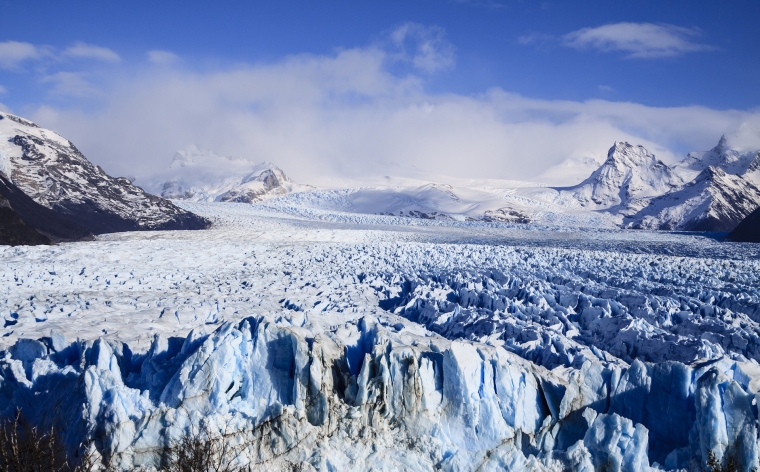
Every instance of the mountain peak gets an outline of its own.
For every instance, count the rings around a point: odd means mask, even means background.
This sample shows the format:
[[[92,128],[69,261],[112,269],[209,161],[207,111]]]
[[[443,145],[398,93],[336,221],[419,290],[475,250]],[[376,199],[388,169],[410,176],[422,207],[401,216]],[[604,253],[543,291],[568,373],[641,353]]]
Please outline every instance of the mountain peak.
[[[145,188],[165,198],[198,201],[228,201],[252,203],[288,193],[306,187],[293,183],[282,170],[270,162],[255,163],[243,157],[225,157],[208,150],[201,149],[192,144],[176,152],[168,168],[146,179]]]
[[[577,200],[584,206],[590,206],[600,208],[609,208],[619,205],[625,205],[632,199],[659,195],[666,193],[683,184],[682,180],[673,173],[671,169],[654,155],[641,145],[633,145],[627,142],[615,142],[608,152],[607,160],[582,183],[569,189]]]
[[[753,143],[750,131],[741,129],[742,133],[736,132],[723,135],[716,146],[709,151],[689,153],[685,159],[673,167],[675,171],[688,180],[694,178],[696,173],[701,172],[709,167],[720,169],[727,174],[740,176],[760,187],[760,147],[760,143]]]

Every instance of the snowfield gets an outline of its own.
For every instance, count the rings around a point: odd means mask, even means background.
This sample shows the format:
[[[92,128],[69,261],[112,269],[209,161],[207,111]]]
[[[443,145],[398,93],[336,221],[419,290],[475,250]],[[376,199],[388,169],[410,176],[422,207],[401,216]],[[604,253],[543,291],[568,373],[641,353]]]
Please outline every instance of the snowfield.
[[[759,463],[758,406],[760,383],[760,246],[721,242],[704,235],[610,229],[601,214],[598,229],[582,229],[572,215],[525,224],[360,214],[349,211],[357,201],[356,191],[317,191],[291,194],[259,204],[174,202],[179,206],[215,222],[210,230],[118,233],[98,236],[96,241],[32,247],[0,247],[0,312],[4,318],[0,367],[0,405],[5,415],[18,406],[39,422],[65,421],[69,446],[91,437],[100,453],[124,469],[156,465],[155,448],[195,427],[235,434],[246,453],[240,458],[255,470],[283,470],[300,463],[307,470],[592,470],[601,466],[623,471],[687,469],[704,465],[708,451],[737,457],[748,471]]]

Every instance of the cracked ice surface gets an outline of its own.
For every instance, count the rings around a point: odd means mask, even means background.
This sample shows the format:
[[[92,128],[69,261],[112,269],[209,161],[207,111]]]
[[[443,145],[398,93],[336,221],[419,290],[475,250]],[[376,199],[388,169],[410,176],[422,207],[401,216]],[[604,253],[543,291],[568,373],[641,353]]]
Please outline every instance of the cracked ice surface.
[[[277,209],[276,202],[265,205],[181,204],[216,221],[213,229],[200,232],[125,233],[101,236],[95,242],[0,249],[0,311],[4,317],[0,371],[3,410],[23,404],[33,417],[67,398],[62,414],[70,424],[71,445],[90,435],[104,454],[114,456],[123,467],[152,463],[151,448],[204,420],[213,428],[232,427],[246,432],[260,445],[247,456],[261,470],[303,461],[320,470],[353,469],[535,470],[589,470],[606,463],[615,470],[674,469],[705,458],[708,451],[737,454],[749,467],[757,462],[757,403],[760,380],[758,340],[760,255],[754,245],[720,243],[705,237],[669,233],[565,230],[544,226],[456,222],[423,222],[396,217],[334,213],[334,218],[307,219]]]

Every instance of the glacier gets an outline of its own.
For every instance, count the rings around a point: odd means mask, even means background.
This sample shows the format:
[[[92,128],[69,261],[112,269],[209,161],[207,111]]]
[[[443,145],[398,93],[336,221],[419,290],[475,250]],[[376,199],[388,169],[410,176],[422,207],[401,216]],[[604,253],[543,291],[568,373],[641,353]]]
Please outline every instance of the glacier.
[[[176,202],[215,223],[204,232],[165,231],[99,235],[96,240],[45,247],[0,247],[0,311],[5,319],[0,344],[0,413],[7,416],[20,407],[26,417],[42,425],[66,425],[66,443],[75,450],[84,440],[120,469],[156,467],[161,447],[197,428],[232,436],[244,451],[239,459],[254,470],[286,470],[297,465],[305,470],[598,470],[687,470],[704,465],[709,450],[720,459],[732,454],[749,470],[758,464],[758,393],[760,389],[760,249],[751,244],[723,243],[701,235],[475,221],[430,220],[296,207],[292,195],[258,204]]]

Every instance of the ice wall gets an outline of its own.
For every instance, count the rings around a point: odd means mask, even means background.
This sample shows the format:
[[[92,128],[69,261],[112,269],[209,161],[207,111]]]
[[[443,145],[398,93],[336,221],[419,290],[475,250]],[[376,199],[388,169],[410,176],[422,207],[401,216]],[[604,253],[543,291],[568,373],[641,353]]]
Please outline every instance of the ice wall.
[[[185,338],[156,338],[147,353],[134,354],[127,345],[106,341],[67,343],[59,334],[40,340],[20,340],[0,358],[0,405],[5,415],[20,407],[27,418],[43,425],[65,424],[66,441],[72,449],[89,437],[101,453],[123,469],[158,463],[157,448],[198,427],[232,435],[245,449],[244,459],[256,470],[275,470],[299,462],[319,470],[487,470],[592,470],[601,466],[622,471],[683,468],[703,462],[708,452],[736,455],[748,469],[759,462],[757,401],[760,373],[757,363],[722,359],[690,367],[674,361],[653,364],[635,361],[629,366],[587,360],[578,368],[560,366],[550,371],[501,348],[470,341],[451,341],[435,335],[415,335],[399,326],[385,326],[370,316],[314,334],[308,328],[278,325],[262,317],[224,324],[211,334],[194,331]]]

